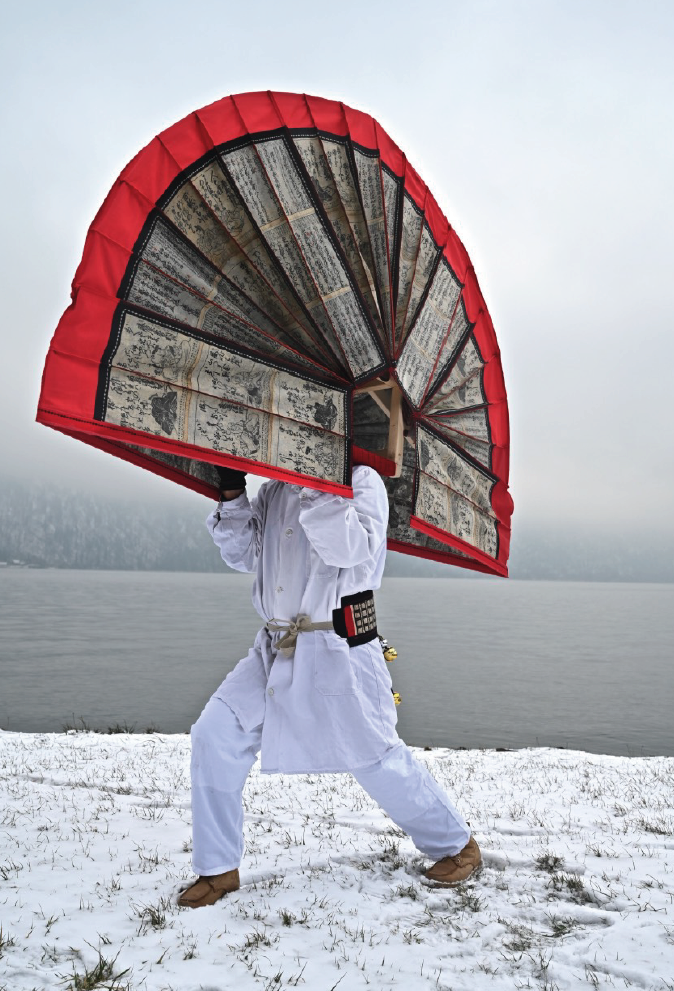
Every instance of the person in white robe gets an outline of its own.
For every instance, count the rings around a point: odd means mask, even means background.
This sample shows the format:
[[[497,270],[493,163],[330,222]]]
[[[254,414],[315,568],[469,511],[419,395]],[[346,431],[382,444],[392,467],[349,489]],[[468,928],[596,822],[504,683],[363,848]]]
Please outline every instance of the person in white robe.
[[[350,772],[424,854],[437,862],[426,876],[439,883],[459,883],[480,867],[480,852],[468,826],[446,794],[398,736],[391,680],[378,638],[352,647],[332,629],[300,629],[308,624],[328,627],[343,597],[380,587],[385,562],[388,507],[386,488],[374,469],[358,465],[353,472],[353,499],[277,481],[265,482],[251,503],[243,489],[229,489],[205,522],[226,564],[235,570],[254,573],[253,604],[264,623],[249,651],[213,694],[191,731],[192,759],[193,870],[200,877],[179,897],[179,904],[192,907],[210,904],[239,886],[239,868],[243,854],[243,786],[259,753],[262,773]],[[244,483],[243,473],[232,473]]]

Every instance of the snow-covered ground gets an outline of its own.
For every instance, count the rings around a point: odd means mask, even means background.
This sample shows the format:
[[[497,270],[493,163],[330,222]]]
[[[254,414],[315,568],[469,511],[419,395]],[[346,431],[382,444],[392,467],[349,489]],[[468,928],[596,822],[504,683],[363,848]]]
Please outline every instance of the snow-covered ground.
[[[674,758],[620,758],[544,749],[509,752],[432,750],[415,753],[458,800],[484,851],[485,867],[477,878],[456,889],[432,889],[422,882],[423,859],[348,775],[250,777],[246,793],[246,847],[241,890],[208,909],[177,909],[175,898],[190,876],[189,740],[186,735],[0,734],[0,990],[109,988],[176,991],[302,987],[316,991],[395,988],[481,989],[674,988]]]

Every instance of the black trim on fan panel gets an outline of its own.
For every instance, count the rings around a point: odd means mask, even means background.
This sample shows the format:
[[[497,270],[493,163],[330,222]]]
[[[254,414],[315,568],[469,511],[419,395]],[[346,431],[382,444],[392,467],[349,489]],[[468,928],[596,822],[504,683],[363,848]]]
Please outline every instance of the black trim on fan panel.
[[[145,248],[157,225],[162,224],[170,231],[214,273],[219,280],[231,287],[232,292],[246,300],[253,309],[260,312],[281,334],[286,333],[272,316],[262,311],[258,303],[221,271],[214,264],[201,250],[198,245],[189,239],[184,234],[167,215],[155,208],[151,211],[144,225],[126,269],[118,294],[132,305],[145,309],[141,304],[128,297],[140,265],[145,264],[176,284],[207,305],[209,300],[195,289],[154,265],[145,255]],[[255,325],[252,320],[216,303],[215,307],[236,322],[249,325],[265,336],[265,331]],[[300,342],[278,341],[290,351],[296,350],[299,355]],[[325,356],[308,352],[307,357],[316,364],[320,365]],[[326,368],[327,373],[333,370]],[[167,314],[157,314],[163,317]]]
[[[343,360],[343,356],[335,354],[328,343],[323,339],[320,327],[316,324],[307,308],[292,284],[278,258],[271,249],[238,189],[222,156],[224,152],[254,144],[254,136],[247,135],[230,142],[226,142],[209,151],[175,178],[164,193],[157,199],[157,207],[162,211],[184,184],[211,162],[217,163],[225,178],[236,193],[239,202],[253,228],[262,242],[279,275],[304,317],[307,325],[304,329],[314,338],[314,343],[319,350],[324,350],[341,367]],[[264,139],[283,137],[283,128],[268,132],[260,132]],[[221,220],[217,218],[219,224],[227,231]],[[348,378],[348,369],[342,369]],[[242,254],[248,257],[241,247]],[[213,212],[211,207],[206,204],[209,210]],[[265,282],[264,276],[258,272]],[[255,267],[249,258],[249,263]]]
[[[104,422],[107,410],[107,404],[110,370],[112,366],[112,360],[119,346],[121,335],[122,322],[126,307],[124,302],[120,301],[114,312],[111,325],[111,330],[109,338],[102,356],[99,368],[98,382],[94,406],[94,419]]]
[[[484,372],[487,362],[485,362],[476,339],[474,332],[475,323],[469,323],[467,331],[460,340],[460,344],[457,348],[450,362],[444,370],[443,376],[432,390],[428,394],[426,398],[426,402],[430,402],[445,382],[447,378],[469,340],[471,341],[482,362],[480,369],[479,386],[482,399],[482,403],[468,408],[448,411],[446,415],[453,415],[470,409],[477,408],[482,405],[488,405],[489,401],[484,388]],[[440,413],[437,414],[431,413],[428,415],[445,415]]]
[[[490,500],[494,485],[500,480],[495,474],[457,444],[451,441],[436,429],[433,428],[433,424],[426,418],[422,416],[421,420],[417,420],[417,427],[426,431],[438,439],[441,443],[445,444],[449,447],[458,455],[491,481]],[[417,451],[417,464],[419,464],[419,456]]]

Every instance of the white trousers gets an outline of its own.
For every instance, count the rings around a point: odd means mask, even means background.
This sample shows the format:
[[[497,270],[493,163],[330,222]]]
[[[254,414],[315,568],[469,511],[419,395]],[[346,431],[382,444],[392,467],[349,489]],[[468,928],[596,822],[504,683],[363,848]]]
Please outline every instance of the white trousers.
[[[192,750],[191,767],[193,835],[193,870],[200,875],[216,875],[239,867],[244,849],[242,792],[247,777],[260,749],[262,725],[246,732],[228,705],[220,699],[212,697],[191,730]],[[471,831],[448,797],[422,764],[414,758],[408,747],[401,741],[377,763],[351,772],[359,783],[401,829],[409,835],[418,849],[434,861],[458,853],[468,842]]]

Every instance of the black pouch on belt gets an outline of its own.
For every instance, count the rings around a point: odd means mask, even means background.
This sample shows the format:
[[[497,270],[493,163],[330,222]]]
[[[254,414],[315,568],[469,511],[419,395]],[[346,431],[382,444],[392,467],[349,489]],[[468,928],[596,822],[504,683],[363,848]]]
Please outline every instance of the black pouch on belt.
[[[341,598],[341,607],[334,610],[332,615],[335,633],[346,640],[350,647],[370,642],[378,637],[373,590],[368,590]]]

